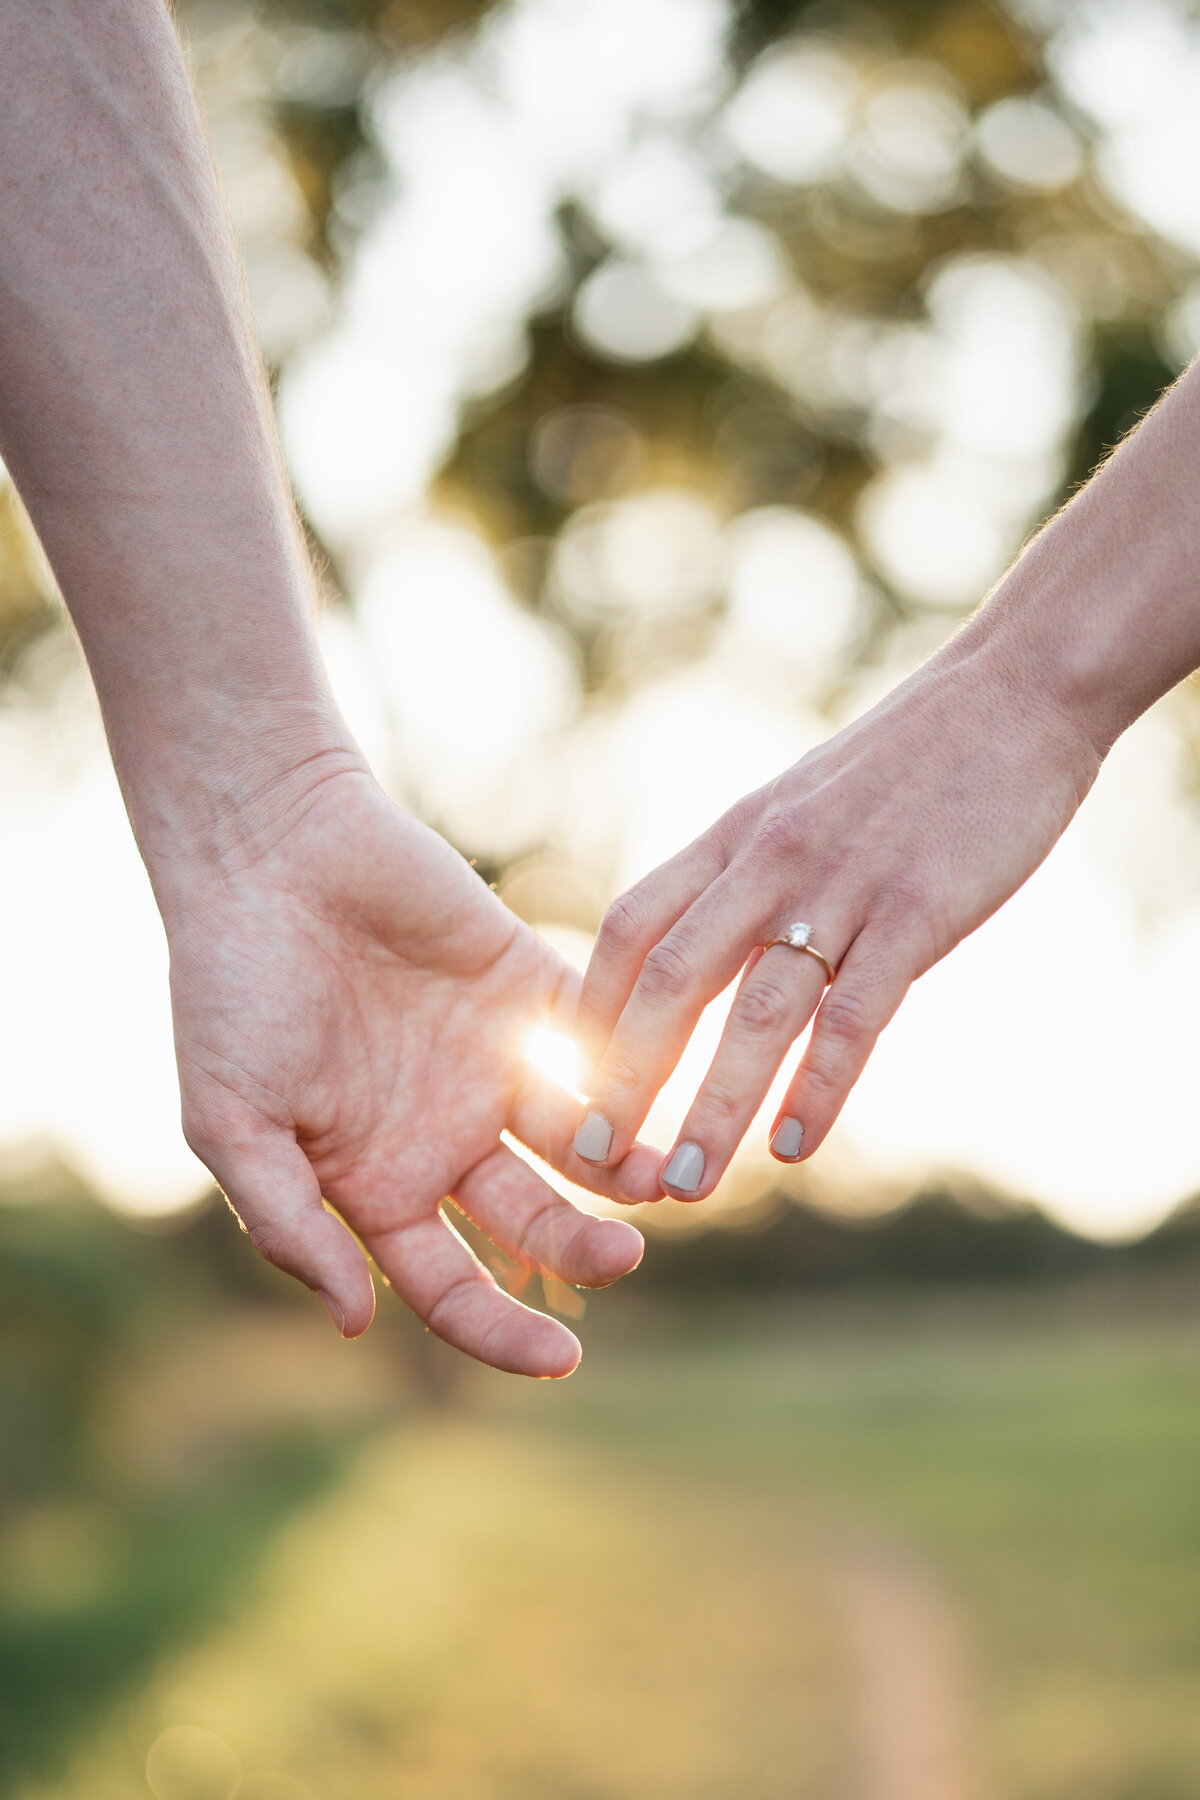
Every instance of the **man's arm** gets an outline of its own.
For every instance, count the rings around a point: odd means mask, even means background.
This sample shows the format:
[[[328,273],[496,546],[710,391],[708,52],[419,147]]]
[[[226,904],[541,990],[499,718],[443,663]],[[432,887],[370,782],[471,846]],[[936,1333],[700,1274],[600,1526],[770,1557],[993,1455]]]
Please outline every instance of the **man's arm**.
[[[558,1197],[500,1139],[506,1129],[575,1178],[620,1199],[652,1196],[657,1157],[639,1150],[616,1177],[591,1178],[569,1150],[579,1108],[529,1076],[523,1041],[537,1019],[573,1006],[573,977],[438,838],[401,813],[380,793],[334,706],[314,643],[310,576],[280,463],[237,261],[176,38],[161,0],[0,0],[0,444],[51,560],[93,671],[122,788],[167,926],[185,1129],[262,1252],[318,1291],[348,1336],[366,1328],[374,1299],[356,1241],[322,1204],[336,1206],[402,1295],[440,1335],[497,1366],[540,1375],[568,1373],[579,1353],[570,1332],[505,1295],[439,1215],[446,1194],[515,1260],[583,1285],[603,1285],[636,1264],[642,1241],[628,1224],[584,1216]]]
[[[313,601],[310,575],[277,453],[269,399],[243,293],[241,274],[177,41],[163,0],[54,0],[49,5],[0,5],[0,432],[5,456],[60,582],[93,672],[126,802],[160,896],[170,904],[179,870],[194,857],[235,857],[275,830],[323,772],[362,765],[330,698],[308,623]]]

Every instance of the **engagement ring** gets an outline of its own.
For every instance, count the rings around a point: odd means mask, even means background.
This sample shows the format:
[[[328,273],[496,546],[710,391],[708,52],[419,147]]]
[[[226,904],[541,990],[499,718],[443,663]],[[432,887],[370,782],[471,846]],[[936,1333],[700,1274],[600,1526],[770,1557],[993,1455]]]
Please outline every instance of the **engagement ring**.
[[[828,984],[833,982],[836,972],[831,963],[812,942],[812,928],[809,924],[797,921],[789,925],[783,935],[771,939],[763,946],[764,950],[777,946],[787,947],[802,951],[815,958],[825,970]]]

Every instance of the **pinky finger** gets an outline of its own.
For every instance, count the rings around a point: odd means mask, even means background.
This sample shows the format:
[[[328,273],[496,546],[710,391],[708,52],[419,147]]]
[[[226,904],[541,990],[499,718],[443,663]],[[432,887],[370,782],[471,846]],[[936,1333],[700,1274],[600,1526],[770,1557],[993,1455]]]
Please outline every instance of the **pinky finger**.
[[[845,957],[816,1015],[807,1048],[781,1106],[771,1135],[770,1148],[778,1160],[793,1163],[809,1157],[826,1137],[863,1070],[878,1039],[908,991],[912,979],[895,966],[900,960],[893,946],[877,947],[867,935],[860,936]]]

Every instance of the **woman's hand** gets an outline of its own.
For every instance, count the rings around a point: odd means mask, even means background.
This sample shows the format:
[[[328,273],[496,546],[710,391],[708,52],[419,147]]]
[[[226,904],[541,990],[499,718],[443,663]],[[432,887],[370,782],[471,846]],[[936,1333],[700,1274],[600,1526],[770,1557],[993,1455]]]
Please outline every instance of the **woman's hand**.
[[[715,1188],[793,1042],[816,1013],[810,1042],[771,1133],[776,1157],[792,1163],[813,1154],[828,1132],[883,1029],[914,980],[998,908],[1041,862],[1072,816],[1097,773],[1101,754],[1031,671],[1008,666],[998,648],[970,629],[882,703],[768,786],[736,805],[699,839],[616,901],[605,918],[584,985],[579,1033],[597,1063],[588,1113],[576,1145],[599,1164],[618,1164],[706,1006],[745,967],[716,1055],[660,1177],[664,1191],[679,1199],[703,1199]],[[831,987],[817,958],[787,946],[755,951],[797,920],[812,926],[812,941],[838,972]]]
[[[524,1056],[530,1028],[556,1017],[572,1023],[578,978],[539,938],[508,911],[449,846],[391,805],[364,771],[324,779],[278,835],[237,866],[184,883],[177,868],[164,883],[185,1132],[262,1253],[320,1293],[340,1330],[353,1337],[369,1325],[375,1297],[356,1233],[397,1291],[434,1332],[497,1368],[540,1376],[565,1376],[579,1360],[578,1342],[559,1322],[524,1307],[498,1287],[439,1211],[446,1195],[510,1257],[580,1286],[603,1286],[637,1266],[643,1242],[631,1224],[585,1215],[561,1198],[500,1140],[505,1129],[546,1160],[599,1192],[621,1199],[657,1198],[658,1153],[639,1148],[613,1173],[591,1170],[570,1152],[580,1106],[534,1074]],[[323,1195],[351,1230],[322,1205]]]

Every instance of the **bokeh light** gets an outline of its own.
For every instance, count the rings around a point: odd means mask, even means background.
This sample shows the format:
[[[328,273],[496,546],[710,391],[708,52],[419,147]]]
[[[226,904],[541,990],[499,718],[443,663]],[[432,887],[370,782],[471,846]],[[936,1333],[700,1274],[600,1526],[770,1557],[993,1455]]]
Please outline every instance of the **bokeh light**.
[[[328,564],[324,646],[339,698],[388,788],[486,868],[540,929],[593,930],[607,900],[901,678],[977,603],[1042,517],[1200,341],[1192,144],[1200,39],[1182,5],[1027,7],[966,33],[906,32],[884,11],[817,14],[753,35],[721,0],[508,0],[446,38],[400,50],[369,23],[322,26],[234,7],[185,9],[185,25],[278,393],[282,434],[301,500]],[[852,1198],[949,1167],[1038,1200],[1100,1231],[1134,1228],[1200,1183],[1186,1107],[1162,1072],[1145,1089],[1146,1128],[1115,1149],[1095,1123],[1097,1034],[1085,1003],[1100,940],[1065,930],[1062,1065],[1072,1071],[1053,1112],[1029,1094],[1016,975],[1064,925],[1060,892],[1110,927],[1104,961],[1129,1034],[1158,1006],[1161,957],[1190,941],[1198,895],[1142,880],[1140,856],[1102,852],[1101,815],[1122,845],[1158,819],[1176,867],[1195,864],[1188,702],[1168,701],[1112,762],[1077,829],[1020,901],[911,997],[826,1154],[826,1191]],[[25,874],[2,902],[26,954],[9,981],[12,1018],[0,1137],[55,1145],[121,1204],[170,1208],[198,1192],[204,1179],[175,1127],[161,940],[123,824],[92,709],[19,514],[4,569],[14,617],[44,619],[44,641],[14,657],[1,731],[7,833]],[[967,1064],[968,992],[991,1024]],[[86,850],[90,902],[82,914],[70,898]],[[658,1125],[668,1132],[686,1098],[679,1080]],[[320,150],[336,114],[341,149]]]
[[[819,1156],[787,1169],[766,1152],[785,1067],[713,1200],[637,1209],[648,1247],[637,1275],[594,1299],[531,1265],[539,1224],[505,1253],[446,1207],[505,1290],[570,1322],[586,1352],[571,1383],[515,1383],[453,1354],[384,1292],[370,1333],[344,1344],[313,1299],[239,1241],[178,1129],[164,938],[123,812],[88,677],[20,501],[0,468],[0,927],[7,935],[0,1102],[0,1784],[11,1800],[697,1800],[697,1796],[1180,1800],[1200,1786],[1196,1267],[1200,1181],[1191,1016],[1200,976],[1200,714],[1186,683],[1124,736],[1064,841],[1011,904],[914,986]],[[1026,542],[1200,349],[1200,26],[1192,0],[797,0],[178,0],[319,579],[321,644],[338,700],[386,790],[449,839],[576,971],[612,898],[901,682],[955,631]],[[668,1148],[718,1042],[731,992],[710,1003],[641,1135]],[[557,1013],[522,1046],[533,1070],[578,1094],[581,1060]]]

